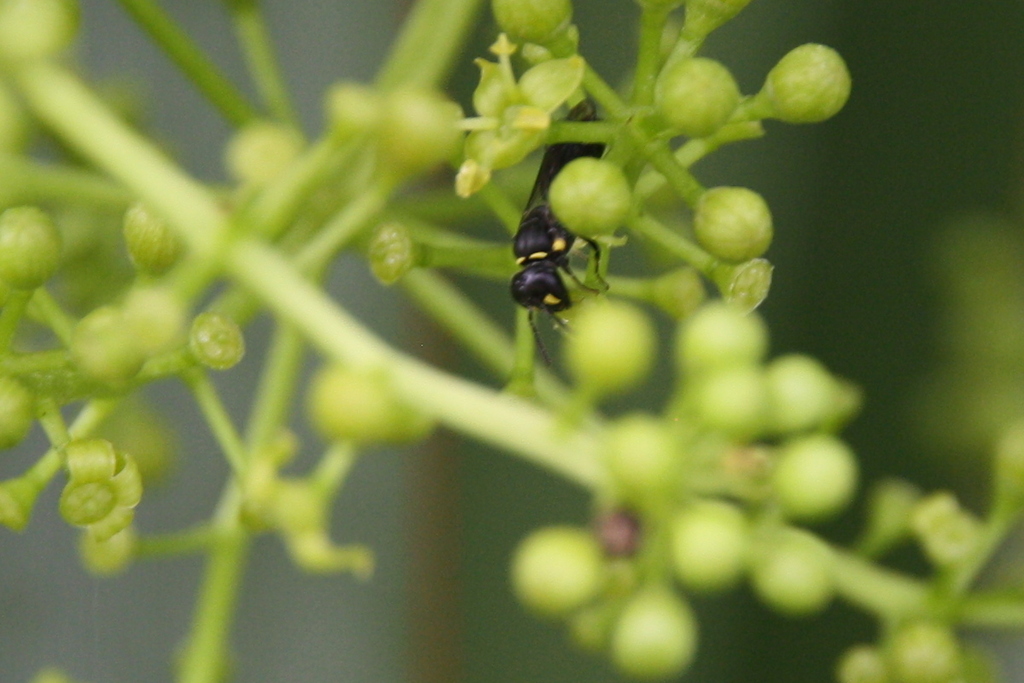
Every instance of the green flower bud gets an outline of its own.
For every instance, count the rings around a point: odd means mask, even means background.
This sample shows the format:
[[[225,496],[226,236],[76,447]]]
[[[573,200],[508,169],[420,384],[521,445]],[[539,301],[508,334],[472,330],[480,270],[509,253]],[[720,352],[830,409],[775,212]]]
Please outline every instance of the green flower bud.
[[[765,299],[769,292],[772,279],[773,267],[767,259],[760,258],[734,265],[721,263],[713,272],[714,281],[725,300],[745,312],[754,311]]]
[[[729,70],[717,61],[705,58],[692,58],[669,64],[658,77],[655,92],[655,103],[662,116],[674,130],[688,137],[703,137],[713,133],[726,123],[740,101],[739,89]]]
[[[851,88],[851,78],[843,58],[833,49],[820,44],[805,44],[794,49],[784,56],[769,73],[763,91],[773,107],[773,115],[780,120],[791,123],[814,123],[826,120],[840,111],[848,99]]]
[[[247,124],[233,135],[227,146],[225,154],[225,165],[230,176],[241,184],[259,187],[264,186],[277,177],[297,158],[303,147],[303,141],[301,135],[291,127],[267,121],[259,121]]]
[[[703,303],[706,297],[706,291],[700,275],[695,269],[688,267],[681,267],[657,278],[652,284],[652,302],[671,316],[677,320],[682,320],[693,314]]]
[[[911,514],[921,495],[916,486],[898,479],[885,479],[874,484],[867,501],[867,519],[862,538],[858,545],[858,550],[867,557],[876,557],[882,554],[909,535]]]
[[[79,552],[86,568],[94,574],[101,576],[110,576],[122,572],[134,558],[137,547],[137,536],[132,526],[128,526],[109,537],[102,540],[88,530],[80,536]]]
[[[736,366],[723,368],[701,375],[690,388],[690,403],[698,419],[707,428],[741,440],[751,438],[763,432],[766,422],[768,407],[767,384],[762,370],[754,366]]]
[[[678,676],[689,666],[695,654],[697,645],[697,622],[689,606],[671,589],[664,587],[649,587],[640,590],[624,607],[614,628],[611,643],[611,659],[618,669],[629,676],[641,679],[658,679]]]
[[[705,191],[701,196],[695,209],[693,226],[698,242],[715,257],[729,262],[741,262],[760,257],[767,249],[771,242],[773,234],[771,213],[763,198],[757,193],[743,187],[717,187]]]
[[[7,209],[0,216],[0,279],[15,289],[30,290],[40,286],[54,274],[59,264],[62,245],[61,237],[49,216],[36,207],[26,206]]]
[[[124,216],[123,233],[130,259],[135,267],[142,272],[157,276],[165,272],[177,262],[182,252],[182,246],[176,234],[168,228],[165,222],[139,202],[129,207]]]
[[[625,222],[630,210],[632,195],[629,183],[620,167],[610,162],[590,157],[582,157],[571,162],[557,175],[551,185],[549,196],[551,206],[558,218],[571,230],[583,236],[591,237],[612,233]]]
[[[706,305],[681,325],[677,340],[676,356],[679,367],[685,370],[701,372],[730,366],[755,364],[760,362],[767,351],[768,339],[767,329],[758,315],[745,313],[736,307],[722,302],[714,302]]]
[[[962,659],[959,643],[950,629],[943,625],[927,622],[913,622],[902,627],[895,633],[888,645],[888,661],[895,681],[902,683],[952,683],[961,671]]]
[[[391,221],[380,225],[375,229],[368,246],[368,258],[372,272],[382,284],[391,285],[398,281],[402,276],[416,265],[418,254],[418,249],[408,230],[402,223]]]
[[[781,530],[756,550],[751,567],[751,578],[755,592],[767,604],[786,614],[797,616],[812,614],[825,608],[831,600],[835,589],[831,553],[826,545],[808,532],[791,528]]]
[[[473,106],[478,115],[487,117],[500,118],[505,109],[518,99],[519,94],[513,83],[512,78],[501,64],[482,59],[476,59],[475,64],[480,68],[481,72],[479,83],[473,94]]]
[[[130,527],[134,519],[134,509],[126,507],[115,506],[107,515],[96,521],[88,525],[87,532],[94,537],[97,542],[103,542],[108,540],[117,534]]]
[[[516,39],[541,44],[548,43],[567,29],[572,19],[572,5],[570,0],[492,0],[492,11],[500,29]]]
[[[686,0],[685,22],[683,32],[687,38],[703,38],[733,17],[748,4],[751,0]]]
[[[455,191],[457,196],[464,199],[470,197],[487,185],[491,177],[491,168],[484,166],[474,159],[466,159],[460,166],[455,179]],[[470,139],[475,134],[470,134]]]
[[[565,349],[568,368],[579,387],[598,396],[623,391],[636,385],[648,374],[655,357],[656,336],[652,324],[640,310],[631,305],[617,301],[602,301],[583,307],[573,321],[573,334],[568,337]]]
[[[540,130],[506,129],[508,130],[488,130],[474,131],[466,138],[465,153],[469,160],[477,160],[485,169],[501,169],[517,164],[543,143],[544,131]]]
[[[664,421],[645,414],[633,414],[616,421],[609,429],[605,442],[605,461],[614,482],[626,500],[640,507],[650,504],[664,503],[665,496],[677,487],[681,454],[671,432]]]
[[[118,470],[118,457],[113,445],[105,439],[93,438],[86,439],[75,439],[66,444],[63,450],[64,463],[69,479],[79,482],[102,482],[110,480]]]
[[[745,570],[750,536],[748,523],[742,511],[733,504],[710,500],[702,500],[689,505],[677,513],[671,522],[671,549],[673,565],[677,576],[685,587],[698,591],[717,591],[733,586]]]
[[[117,504],[122,507],[133,508],[137,506],[141,500],[143,489],[142,479],[138,468],[133,458],[120,450],[117,454],[117,470],[110,481],[114,491]]]
[[[303,570],[320,574],[347,571],[352,573],[357,579],[365,581],[372,578],[375,564],[375,559],[372,551],[364,546],[335,546],[324,530],[319,531],[310,531],[286,537],[289,552],[294,562]]]
[[[21,442],[27,435],[31,428],[35,418],[35,403],[33,394],[18,380],[10,376],[0,375],[0,448],[9,448]]]
[[[585,61],[579,55],[563,59],[552,59],[539,64],[526,71],[519,80],[518,85],[520,91],[528,103],[549,113],[554,111],[568,100],[581,86],[585,70]]]
[[[885,660],[877,647],[866,645],[855,645],[847,650],[842,656],[837,666],[836,675],[838,683],[890,683]]]
[[[771,409],[771,425],[775,431],[782,434],[816,429],[825,423],[835,412],[834,403],[837,391],[836,382],[820,362],[808,356],[793,354],[774,359],[766,369]]]
[[[143,354],[148,357],[174,349],[184,343],[185,333],[186,312],[181,302],[170,289],[160,288],[134,288],[129,293],[123,305],[124,323],[133,329],[138,346]]]
[[[372,130],[376,127],[380,116],[381,104],[379,96],[372,88],[362,84],[351,82],[334,84],[328,91],[326,102],[328,124],[333,135],[342,138]]]
[[[451,159],[457,152],[463,136],[458,124],[463,114],[457,105],[434,91],[426,90],[404,89],[389,93],[383,103],[378,130],[377,144],[383,164],[400,177],[421,173],[440,163]]]
[[[201,364],[216,370],[226,370],[240,362],[245,352],[245,344],[241,329],[232,319],[215,312],[205,312],[196,316],[192,324],[189,339],[189,348],[193,355]]]
[[[955,496],[949,492],[937,492],[926,497],[917,503],[911,513],[910,522],[911,528],[931,561],[941,567],[954,565],[968,556],[978,542],[981,533],[980,522],[971,514],[961,508]]]
[[[39,59],[52,56],[66,48],[73,39],[79,24],[79,7],[73,0],[6,0],[0,4],[0,55],[4,60],[17,61]]]
[[[324,367],[313,378],[307,399],[307,410],[312,424],[323,437],[331,441],[350,440],[361,442],[406,443],[425,438],[434,427],[433,420],[404,402],[393,390],[384,376],[338,366]]]
[[[825,435],[810,435],[787,442],[781,449],[772,480],[777,500],[788,517],[801,520],[819,520],[835,514],[847,506],[855,493],[858,476],[858,466],[854,454],[846,444],[833,436]]]
[[[128,323],[122,311],[111,306],[104,306],[94,310],[80,320],[73,330],[70,347],[72,357],[85,374],[99,381],[114,385],[122,384],[136,375],[141,368],[146,358],[145,350],[140,344],[134,327]]]
[[[82,481],[70,479],[61,494],[59,508],[61,516],[69,523],[76,526],[86,526],[97,523],[112,513],[115,509],[117,504],[116,493],[109,481]]]
[[[520,542],[514,553],[511,571],[513,589],[520,602],[539,615],[547,617],[561,617],[584,605],[597,594],[603,579],[603,558],[599,544],[587,530],[567,526],[555,526],[536,530]]]
[[[40,485],[22,478],[0,481],[0,523],[15,531],[22,531],[28,523],[37,497],[41,490]]]

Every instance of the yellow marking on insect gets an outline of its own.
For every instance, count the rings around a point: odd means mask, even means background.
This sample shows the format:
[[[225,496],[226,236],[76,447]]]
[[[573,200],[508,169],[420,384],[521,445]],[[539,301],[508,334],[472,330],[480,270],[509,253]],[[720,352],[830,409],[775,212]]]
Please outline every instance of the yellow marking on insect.
[[[548,256],[548,252],[541,251],[535,252],[529,255],[528,260],[545,260]]]
[[[566,240],[563,238],[558,238],[553,241],[552,246],[552,252],[561,252],[566,250],[567,248]]]
[[[556,296],[550,293],[549,293],[544,296],[543,303],[550,305],[557,305],[563,302],[562,300]]]
[[[527,257],[523,256],[525,257],[518,257],[516,261],[517,265],[522,265],[527,259]]]

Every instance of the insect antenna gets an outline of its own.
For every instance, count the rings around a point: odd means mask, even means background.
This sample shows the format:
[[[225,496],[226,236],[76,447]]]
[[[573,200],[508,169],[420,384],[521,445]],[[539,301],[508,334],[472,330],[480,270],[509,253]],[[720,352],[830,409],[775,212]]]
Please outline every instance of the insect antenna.
[[[552,364],[551,359],[542,340],[535,322],[535,309],[531,308],[528,313],[528,318],[535,342],[537,348],[546,366],[551,368]],[[552,317],[558,320],[558,318],[552,314]]]

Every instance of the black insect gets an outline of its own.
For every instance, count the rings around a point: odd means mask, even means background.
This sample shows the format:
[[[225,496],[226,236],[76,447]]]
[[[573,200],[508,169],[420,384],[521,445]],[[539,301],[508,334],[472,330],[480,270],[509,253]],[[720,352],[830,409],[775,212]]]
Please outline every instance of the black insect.
[[[560,222],[548,202],[548,192],[555,177],[569,162],[582,157],[600,157],[605,149],[602,143],[556,143],[546,148],[536,180],[517,232],[513,239],[513,251],[520,269],[511,280],[511,296],[517,303],[532,310],[543,310],[552,315],[571,306],[572,302],[559,270],[564,272],[582,287],[590,289],[581,283],[570,268],[568,253],[577,238],[585,240],[595,253],[595,258],[600,260],[600,248],[593,240],[575,235]],[[589,100],[584,100],[569,112],[566,120],[581,121],[598,120],[594,104]]]

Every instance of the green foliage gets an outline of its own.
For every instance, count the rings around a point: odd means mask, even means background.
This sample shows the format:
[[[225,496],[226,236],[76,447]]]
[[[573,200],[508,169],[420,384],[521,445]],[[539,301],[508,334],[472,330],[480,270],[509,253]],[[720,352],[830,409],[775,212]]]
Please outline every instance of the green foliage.
[[[801,525],[843,514],[856,494],[860,469],[853,449],[837,434],[859,408],[859,391],[809,355],[769,356],[769,330],[754,310],[769,293],[773,266],[764,257],[778,229],[765,198],[747,187],[704,187],[692,167],[718,148],[763,136],[763,120],[814,124],[838,114],[850,95],[851,77],[839,53],[816,43],[795,48],[770,70],[759,93],[742,94],[727,64],[697,56],[706,37],[742,10],[747,0],[642,0],[636,66],[621,93],[590,65],[568,0],[492,0],[498,29],[467,112],[440,89],[471,31],[475,0],[419,0],[376,84],[339,82],[325,93],[326,128],[310,140],[299,127],[265,33],[251,30],[258,2],[227,3],[247,52],[260,101],[250,103],[152,0],[122,2],[234,129],[223,150],[230,186],[214,187],[192,176],[114,111],[62,55],[77,27],[78,9],[70,0],[0,0],[0,68],[18,97],[0,99],[0,146],[12,153],[2,166],[39,179],[33,196],[46,210],[7,197],[0,219],[0,446],[15,446],[38,421],[50,445],[27,469],[0,480],[0,524],[26,530],[42,490],[63,479],[57,511],[80,532],[84,566],[101,576],[114,574],[141,560],[200,551],[209,558],[209,571],[180,662],[179,681],[211,683],[225,676],[231,616],[251,538],[277,535],[298,570],[370,578],[375,559],[369,546],[334,544],[329,527],[335,499],[363,449],[422,442],[437,425],[497,447],[583,489],[593,499],[593,527],[567,523],[534,530],[518,545],[511,562],[511,590],[532,612],[566,624],[574,642],[631,676],[653,680],[679,675],[701,656],[690,593],[720,593],[746,582],[767,607],[787,616],[812,617],[840,598],[878,621],[879,641],[850,648],[836,668],[842,683],[954,683],[985,669],[957,637],[960,627],[1024,625],[1024,599],[1016,587],[1001,591],[976,587],[976,579],[1024,511],[1024,438],[1020,422],[1009,424],[994,451],[993,502],[986,514],[971,513],[951,491],[927,494],[893,479],[874,487],[862,536],[850,550]],[[228,467],[222,499],[200,526],[162,535],[134,524],[145,481],[167,469],[170,437],[137,396],[156,380],[180,381],[190,392]],[[416,357],[362,325],[322,289],[326,272],[342,253],[366,260],[382,285],[398,285],[497,378],[485,385]],[[547,144],[605,149],[544,170],[533,205],[550,201],[550,245],[516,262],[505,235],[470,236],[467,226],[488,221],[520,231],[520,190],[511,168]],[[519,313],[511,333],[495,323],[438,271],[506,281],[517,270],[541,267],[569,293]],[[276,327],[245,426],[237,426],[208,371],[229,371],[245,357],[245,326],[261,313]],[[672,367],[670,390],[659,408],[616,415],[607,398],[646,390],[659,367]],[[536,365],[537,346],[550,317],[562,331],[566,382]],[[881,564],[886,552],[909,542],[932,564],[930,573],[910,577]],[[124,258],[135,267],[126,281],[105,277],[84,286],[82,261]],[[619,276],[620,246],[641,241],[653,255],[640,277]],[[61,144],[27,147],[20,103]],[[300,396],[320,444],[301,443],[291,407]],[[587,98],[601,114],[598,120],[565,120],[565,112]],[[306,473],[283,472],[300,452],[321,449]],[[299,369],[304,352],[315,352],[321,368],[307,383]],[[643,304],[669,315],[666,340]],[[447,163],[458,173],[435,183]]]

